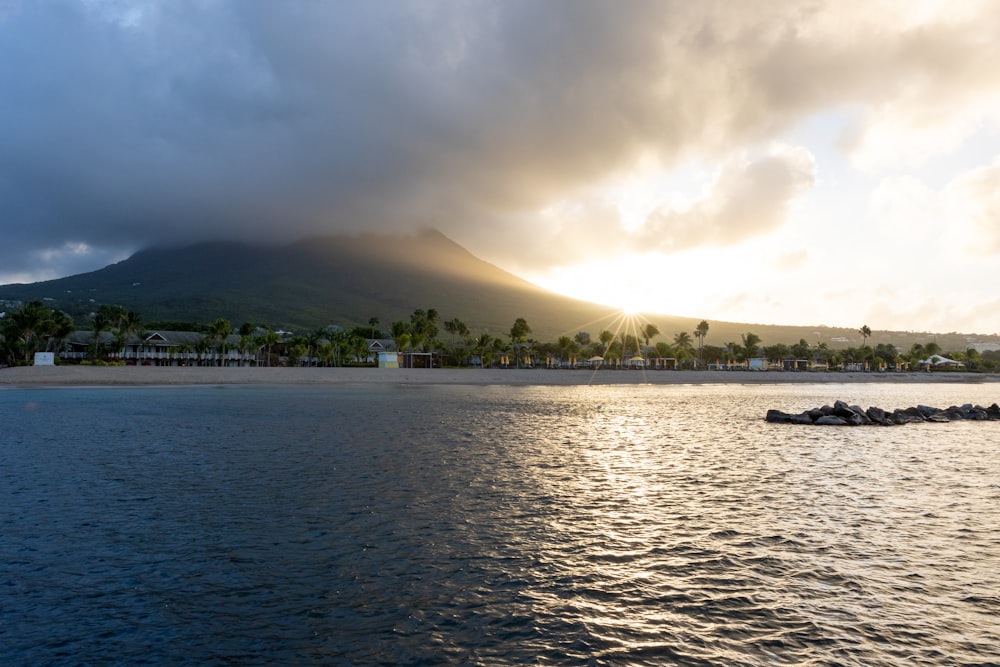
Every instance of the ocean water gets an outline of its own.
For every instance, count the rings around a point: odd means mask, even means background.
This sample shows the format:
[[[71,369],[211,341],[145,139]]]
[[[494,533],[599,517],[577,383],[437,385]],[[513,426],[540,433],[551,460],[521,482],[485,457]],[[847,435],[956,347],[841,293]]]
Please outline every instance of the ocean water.
[[[67,388],[0,391],[0,664],[9,665],[901,665],[1000,665],[1000,422],[961,422],[877,428],[804,427],[764,423],[768,407],[794,412],[839,400],[886,408],[997,402],[998,385],[885,385],[480,387],[460,386]]]

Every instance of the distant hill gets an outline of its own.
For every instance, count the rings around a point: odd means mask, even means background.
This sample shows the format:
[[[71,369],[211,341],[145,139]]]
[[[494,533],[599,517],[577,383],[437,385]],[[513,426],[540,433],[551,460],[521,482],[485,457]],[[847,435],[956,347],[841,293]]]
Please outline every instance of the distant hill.
[[[235,324],[247,321],[296,332],[333,324],[352,327],[376,316],[386,330],[393,320],[407,320],[414,309],[436,308],[443,319],[460,318],[475,332],[488,331],[493,335],[505,334],[518,316],[527,319],[536,339],[572,335],[594,320],[610,320],[611,309],[551,293],[477,258],[437,231],[426,231],[413,236],[347,235],[307,239],[284,246],[253,245],[230,242],[206,243],[184,247],[141,250],[126,260],[93,272],[33,284],[0,286],[0,301],[44,299],[82,321],[101,303],[120,304],[140,313],[145,321],[168,320],[209,322],[223,316]]]
[[[586,330],[594,337],[604,328],[612,329],[617,315],[611,308],[565,297],[542,289],[476,257],[440,233],[428,230],[413,236],[359,235],[312,238],[281,246],[252,245],[232,242],[205,243],[184,247],[141,250],[126,260],[92,272],[44,282],[0,286],[0,302],[46,300],[83,323],[100,303],[120,304],[140,313],[145,321],[166,320],[210,322],[222,316],[237,326],[245,321],[293,331],[306,331],[332,324],[343,326],[366,325],[370,317],[377,317],[385,330],[394,320],[407,320],[414,309],[436,308],[444,320],[459,318],[475,333],[486,331],[495,336],[506,335],[515,319],[523,316],[533,329],[532,337],[544,341]],[[706,343],[717,345],[740,341],[740,334],[752,331],[766,343],[808,341],[812,346],[822,341],[833,347],[860,346],[862,337],[854,329],[808,326],[796,327],[711,321]],[[667,341],[680,331],[692,332],[700,319],[651,313],[642,317],[656,324]],[[907,348],[914,343],[931,341],[935,335],[876,331],[869,343],[890,342]],[[964,349],[968,337],[958,334],[938,334],[936,340],[945,349]],[[1000,341],[996,335],[977,339]]]

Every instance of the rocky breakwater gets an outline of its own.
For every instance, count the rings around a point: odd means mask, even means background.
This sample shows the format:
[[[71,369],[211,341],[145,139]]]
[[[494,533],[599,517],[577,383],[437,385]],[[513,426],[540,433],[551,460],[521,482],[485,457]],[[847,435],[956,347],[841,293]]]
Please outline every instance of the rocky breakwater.
[[[827,405],[796,414],[792,414],[773,409],[767,411],[765,421],[774,423],[814,425],[854,426],[874,425],[879,426],[888,426],[919,422],[948,422],[958,420],[1000,421],[1000,407],[995,403],[988,407],[968,404],[943,409],[922,405],[889,411],[876,407],[870,407],[866,410],[856,405],[849,405],[845,402],[838,400],[831,406]]]

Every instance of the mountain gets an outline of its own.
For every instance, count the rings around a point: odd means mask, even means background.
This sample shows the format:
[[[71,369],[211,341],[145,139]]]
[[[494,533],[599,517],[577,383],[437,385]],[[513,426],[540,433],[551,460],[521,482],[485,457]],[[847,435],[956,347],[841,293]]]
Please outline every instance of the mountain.
[[[84,323],[100,303],[119,304],[140,313],[146,322],[162,320],[210,322],[222,316],[237,326],[244,321],[300,332],[335,324],[346,327],[365,324],[375,316],[385,330],[393,320],[408,320],[414,309],[437,309],[443,320],[459,317],[475,333],[506,336],[516,317],[526,318],[536,339],[550,341],[585,330],[595,338],[602,329],[616,330],[620,316],[614,309],[558,295],[527,282],[480,259],[435,230],[411,236],[345,235],[307,239],[282,246],[253,245],[233,242],[204,243],[185,247],[142,250],[125,260],[93,272],[43,282],[0,286],[0,303],[42,299]],[[796,327],[711,321],[706,344],[739,343],[741,334],[754,332],[767,344],[805,340],[811,345],[823,342],[834,348],[862,345],[860,333],[854,329],[819,326]],[[913,344],[935,340],[946,350],[964,349],[972,340],[999,343],[997,336],[876,331],[869,343],[892,343],[906,350]],[[701,318],[646,313],[640,319],[655,323],[667,341],[680,331],[692,332]]]
[[[525,317],[538,340],[573,334],[595,321],[610,321],[613,309],[553,294],[481,260],[437,231],[425,231],[413,236],[347,235],[307,239],[280,247],[227,242],[205,243],[186,247],[145,249],[125,260],[93,272],[33,284],[0,286],[0,301],[43,299],[82,321],[101,303],[119,304],[140,313],[145,321],[166,320],[210,322],[221,316],[238,325],[245,321],[296,331],[310,330],[331,324],[354,326],[376,316],[385,329],[394,320],[408,320],[414,309],[436,308],[443,319],[461,318],[474,332],[488,331],[493,335],[506,334],[517,317]]]

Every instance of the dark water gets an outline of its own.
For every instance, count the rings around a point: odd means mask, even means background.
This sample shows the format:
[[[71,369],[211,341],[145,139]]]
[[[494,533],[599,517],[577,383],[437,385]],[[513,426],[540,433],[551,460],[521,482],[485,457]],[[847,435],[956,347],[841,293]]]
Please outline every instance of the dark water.
[[[767,425],[761,418],[772,407],[794,412],[839,399],[885,408],[997,401],[996,385],[809,385],[805,386],[610,387],[112,388],[0,391],[0,663],[7,665],[76,664],[501,665],[971,665],[1000,663],[1000,425],[980,422],[847,429]]]

